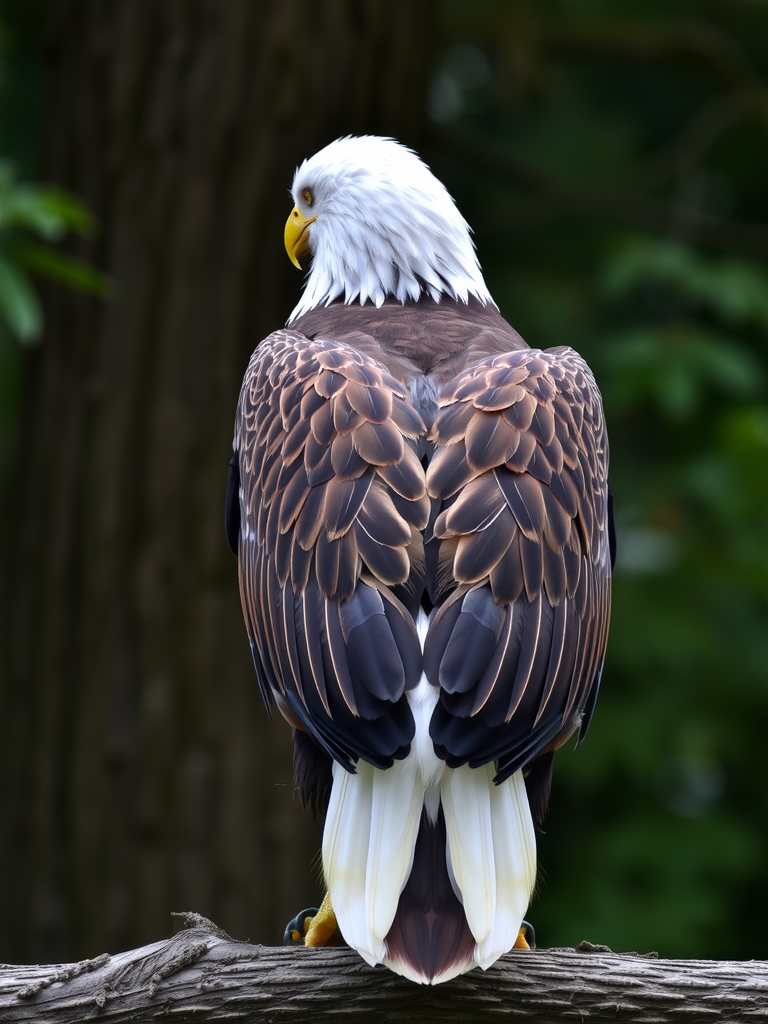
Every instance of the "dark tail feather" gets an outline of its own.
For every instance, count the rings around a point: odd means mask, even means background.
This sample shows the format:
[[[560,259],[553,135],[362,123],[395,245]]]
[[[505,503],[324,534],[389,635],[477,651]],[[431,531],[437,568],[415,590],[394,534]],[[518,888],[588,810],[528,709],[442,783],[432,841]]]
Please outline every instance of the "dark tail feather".
[[[300,804],[303,809],[310,807],[314,815],[325,812],[327,808],[332,782],[332,759],[314,741],[304,730],[293,728],[293,759],[294,781]]]
[[[525,775],[525,781],[529,805],[531,810],[531,815],[537,828],[541,831],[548,806],[551,787],[554,750],[541,755],[533,761]]]
[[[386,939],[388,960],[401,965],[423,982],[431,982],[443,975],[453,976],[472,965],[475,942],[466,920],[462,905],[451,885],[446,862],[446,824],[441,806],[436,821],[432,824],[423,810],[415,849],[412,870],[400,898],[395,918]]]

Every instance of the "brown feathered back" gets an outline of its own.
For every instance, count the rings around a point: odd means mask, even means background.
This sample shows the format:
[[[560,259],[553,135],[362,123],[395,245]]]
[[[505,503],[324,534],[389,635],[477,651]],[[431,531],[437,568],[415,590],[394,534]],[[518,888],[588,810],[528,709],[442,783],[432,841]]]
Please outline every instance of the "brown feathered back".
[[[607,443],[599,393],[587,364],[571,349],[530,350],[492,305],[444,300],[358,306],[338,303],[311,311],[258,346],[247,371],[238,408],[236,442],[241,488],[240,576],[244,609],[265,697],[272,694],[288,720],[312,737],[324,753],[351,769],[359,756],[382,768],[407,754],[414,722],[403,693],[418,682],[422,669],[441,694],[429,729],[437,751],[450,767],[496,762],[499,781],[586,727],[598,686],[607,636],[611,572],[608,534]],[[413,620],[420,607],[432,613],[423,656]]]

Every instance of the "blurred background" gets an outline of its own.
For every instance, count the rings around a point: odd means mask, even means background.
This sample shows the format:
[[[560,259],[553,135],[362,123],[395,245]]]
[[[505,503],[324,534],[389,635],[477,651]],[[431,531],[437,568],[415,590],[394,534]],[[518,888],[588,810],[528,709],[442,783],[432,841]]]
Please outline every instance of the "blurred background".
[[[590,361],[603,391],[611,441],[619,537],[612,628],[601,696],[586,745],[557,756],[551,810],[540,845],[541,882],[529,914],[543,946],[593,942],[676,957],[768,958],[768,802],[765,759],[768,689],[768,9],[766,0],[280,0],[113,0],[4,0],[0,5],[0,798],[0,961],[66,961],[136,946],[171,934],[171,911],[198,910],[239,939],[278,944],[287,918],[319,898],[319,827],[292,799],[288,728],[261,708],[239,607],[235,562],[224,545],[222,506],[235,402],[254,344],[286,319],[302,286],[281,245],[293,168],[339,134],[372,132],[394,136],[416,148],[448,186],[474,229],[480,259],[501,311],[534,347],[571,344]]]

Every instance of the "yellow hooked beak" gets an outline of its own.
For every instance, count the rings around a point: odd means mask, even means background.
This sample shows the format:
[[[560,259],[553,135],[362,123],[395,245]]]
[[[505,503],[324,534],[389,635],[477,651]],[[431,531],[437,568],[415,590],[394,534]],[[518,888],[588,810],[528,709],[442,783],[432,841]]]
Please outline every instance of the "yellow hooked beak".
[[[309,237],[307,229],[316,219],[316,217],[306,218],[297,207],[294,207],[286,222],[284,233],[284,240],[286,251],[291,261],[297,268],[301,269],[299,259],[309,251]]]

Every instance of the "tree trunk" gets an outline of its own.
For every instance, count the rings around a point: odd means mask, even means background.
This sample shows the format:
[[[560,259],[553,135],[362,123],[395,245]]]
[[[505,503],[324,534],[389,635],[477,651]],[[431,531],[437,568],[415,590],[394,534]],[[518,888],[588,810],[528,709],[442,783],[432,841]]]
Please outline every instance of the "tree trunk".
[[[305,949],[260,947],[237,942],[198,915],[188,915],[190,927],[169,940],[111,957],[106,954],[87,962],[56,967],[0,967],[0,1018],[18,1024],[71,1024],[85,1020],[111,1024],[132,1021],[197,1021],[344,1022],[370,1019],[378,1024],[478,1024],[524,1017],[529,1024],[588,1021],[592,1024],[675,1024],[705,1021],[716,1024],[768,1021],[768,963],[663,960],[631,954],[620,955],[586,942],[574,949],[513,951],[486,972],[477,970],[438,987],[418,986],[382,968],[372,969],[350,948]]]
[[[46,177],[82,196],[101,222],[100,234],[78,251],[112,276],[115,292],[106,303],[58,290],[48,296],[46,338],[31,364],[15,503],[13,569],[5,623],[11,648],[1,714],[0,959],[59,962],[143,944],[165,934],[169,912],[193,904],[238,936],[279,942],[286,919],[321,896],[315,866],[320,830],[293,803],[288,727],[269,723],[260,704],[239,605],[235,563],[223,540],[223,497],[237,392],[250,353],[260,339],[287,319],[302,283],[282,251],[282,226],[291,206],[287,191],[295,164],[341,133],[380,132],[420,142],[430,5],[406,0],[114,0],[108,3],[51,0],[47,57],[51,98]]]

